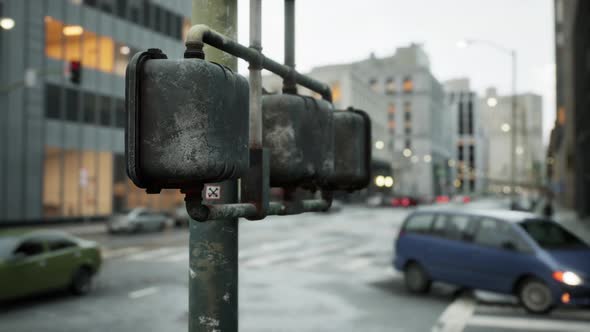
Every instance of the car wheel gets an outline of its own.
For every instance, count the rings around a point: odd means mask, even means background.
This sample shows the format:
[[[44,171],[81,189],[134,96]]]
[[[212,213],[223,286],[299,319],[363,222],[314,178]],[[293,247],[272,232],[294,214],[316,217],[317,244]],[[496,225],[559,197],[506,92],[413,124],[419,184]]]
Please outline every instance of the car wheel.
[[[70,288],[73,293],[77,295],[85,295],[91,290],[92,282],[93,275],[90,269],[85,267],[82,267],[77,270],[72,279],[72,284],[71,282]]]
[[[519,288],[518,295],[519,300],[522,305],[528,312],[536,314],[541,314],[549,312],[552,309],[554,300],[551,290],[545,283],[537,279],[530,278],[524,281]]]
[[[430,289],[432,281],[424,269],[420,264],[414,262],[407,265],[404,271],[404,279],[406,287],[410,292],[417,293],[427,293]]]

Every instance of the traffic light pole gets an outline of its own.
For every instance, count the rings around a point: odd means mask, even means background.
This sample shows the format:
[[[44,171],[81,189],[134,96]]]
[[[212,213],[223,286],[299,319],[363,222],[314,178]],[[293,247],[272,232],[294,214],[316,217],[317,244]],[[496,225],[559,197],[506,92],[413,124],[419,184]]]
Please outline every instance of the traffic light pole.
[[[190,221],[189,255],[189,332],[238,331],[238,218],[229,218],[220,220],[205,222]],[[227,36],[233,39],[237,39],[237,0],[221,0],[217,1],[199,0],[192,0],[192,24],[205,24],[219,31],[223,31]],[[207,59],[224,65],[237,72],[237,59],[223,51],[213,48],[208,48],[206,53]],[[222,184],[221,190],[223,194],[221,203],[233,203],[237,201],[237,181],[227,181]],[[194,197],[201,199],[200,193],[202,188],[195,188]]]

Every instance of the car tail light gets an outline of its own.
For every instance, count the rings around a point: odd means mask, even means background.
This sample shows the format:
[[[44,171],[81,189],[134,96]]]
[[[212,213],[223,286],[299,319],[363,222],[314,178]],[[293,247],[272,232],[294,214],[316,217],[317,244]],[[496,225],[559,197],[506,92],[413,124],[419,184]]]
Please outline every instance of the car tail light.
[[[564,293],[563,295],[562,293],[561,299],[562,303],[566,304],[570,302],[571,301],[571,297],[569,293]]]
[[[401,202],[404,207],[406,207],[410,205],[410,200],[407,198],[403,198]]]
[[[396,198],[393,198],[391,202],[393,206],[399,206],[400,204],[400,200]]]
[[[464,197],[463,198],[463,203],[469,203],[471,199],[469,198],[471,197],[466,196]]]

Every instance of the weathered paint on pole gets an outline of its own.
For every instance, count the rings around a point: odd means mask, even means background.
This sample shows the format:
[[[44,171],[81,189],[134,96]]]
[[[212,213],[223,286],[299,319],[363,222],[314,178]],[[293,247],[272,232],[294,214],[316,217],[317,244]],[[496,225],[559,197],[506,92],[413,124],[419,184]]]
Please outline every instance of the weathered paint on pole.
[[[202,332],[225,331],[233,332],[238,330],[238,218],[227,219],[205,222],[190,221],[189,256],[189,332]],[[237,39],[237,0],[193,0],[192,7],[192,24],[205,24],[233,39]],[[206,60],[217,62],[237,71],[237,58],[224,52],[210,47],[205,47]],[[237,199],[237,184],[234,180],[222,184],[223,199],[218,203],[235,203]]]

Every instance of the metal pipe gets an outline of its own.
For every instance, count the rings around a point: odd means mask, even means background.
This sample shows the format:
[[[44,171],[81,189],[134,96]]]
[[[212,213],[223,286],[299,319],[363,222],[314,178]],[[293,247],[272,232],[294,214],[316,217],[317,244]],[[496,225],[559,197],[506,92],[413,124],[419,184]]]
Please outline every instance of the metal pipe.
[[[246,203],[210,205],[202,204],[201,196],[187,195],[185,199],[187,206],[187,211],[192,219],[202,222],[230,218],[249,218],[257,216],[258,212],[255,204]],[[300,207],[296,210],[287,211],[286,205],[278,202],[270,202],[266,215],[293,215],[308,212],[317,212],[324,211],[330,208],[331,200],[323,198],[322,199],[306,200],[302,200]]]
[[[329,86],[312,78],[301,74],[290,68],[264,56],[264,54],[253,49],[242,45],[204,25],[194,25],[187,34],[186,43],[187,50],[202,49],[204,43],[212,46],[251,63],[255,63],[260,65],[265,69],[270,71],[278,75],[284,79],[291,75],[296,83],[320,94],[325,100],[332,101],[332,94]]]
[[[249,78],[250,92],[249,107],[250,115],[249,119],[250,131],[250,148],[262,148],[262,82],[261,71],[262,67],[259,63],[251,62],[249,68]],[[260,53],[262,49],[261,42],[261,0],[250,0],[250,48]]]
[[[284,37],[284,61],[285,65],[293,70],[295,69],[295,0],[285,0],[284,5],[284,16],[285,20]],[[297,93],[296,83],[292,74],[283,79],[283,92],[293,94]]]

